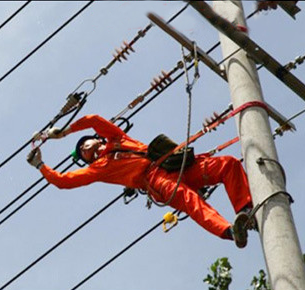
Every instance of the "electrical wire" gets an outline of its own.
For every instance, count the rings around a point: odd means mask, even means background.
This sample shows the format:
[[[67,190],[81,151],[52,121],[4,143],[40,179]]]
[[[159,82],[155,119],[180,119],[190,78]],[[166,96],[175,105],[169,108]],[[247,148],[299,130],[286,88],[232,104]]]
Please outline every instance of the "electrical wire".
[[[75,229],[57,243],[49,249],[43,254],[31,263],[26,267],[7,282],[2,286],[1,286],[0,290],[4,289],[24,274],[39,262],[49,255],[52,252],[62,244],[67,241],[67,240],[73,236],[84,227],[94,220],[96,218],[107,209],[124,196],[124,192],[118,196],[101,209],[88,219]]]
[[[27,204],[41,192],[51,184],[49,183],[47,183],[37,191],[30,197],[21,204],[16,208],[13,211],[0,221],[0,225],[1,225],[16,213]],[[60,172],[63,173],[67,171],[69,169],[74,165],[74,162],[70,163],[65,169]]]
[[[8,18],[0,25],[0,29],[1,29],[10,21],[20,12],[29,4],[30,4],[31,1],[28,1],[25,3],[18,9]]]
[[[84,6],[55,31],[49,36],[33,50],[28,54],[14,66],[8,71],[0,78],[0,83],[14,71],[29,58],[41,48],[49,41],[58,33],[64,28],[72,21],[78,16],[94,2],[93,0],[92,0]]]
[[[28,192],[45,179],[46,178],[42,177],[39,179],[31,185],[14,199],[1,209],[0,210],[0,216],[3,213],[15,203],[21,198]],[[57,169],[67,161],[71,158],[71,155],[70,155],[64,159],[52,169],[56,170]]]
[[[75,286],[70,290],[75,290],[77,289],[92,278],[93,277],[99,272],[102,270],[114,261],[124,253],[135,245],[139,242],[145,237],[149,235],[151,233],[157,228],[164,222],[164,218],[163,220],[159,222],[132,242],[122,250],[109,260],[102,265]],[[177,210],[172,213],[175,214],[178,212]]]

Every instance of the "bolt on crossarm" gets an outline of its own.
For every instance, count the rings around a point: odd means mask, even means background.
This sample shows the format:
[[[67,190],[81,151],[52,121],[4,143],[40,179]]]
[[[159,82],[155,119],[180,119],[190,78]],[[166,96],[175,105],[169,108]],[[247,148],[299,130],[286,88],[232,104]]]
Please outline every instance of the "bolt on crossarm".
[[[253,201],[255,206],[267,199],[255,214],[258,222],[261,240],[272,289],[283,289],[288,290],[305,289],[305,273],[300,246],[291,212],[288,195],[285,188],[285,180],[278,159],[274,142],[271,131],[267,113],[264,108],[250,107],[235,118],[241,141],[242,151],[247,172]],[[245,103],[255,101],[264,102],[255,63],[249,58],[244,50],[241,50],[225,61],[225,65],[234,108],[238,107]],[[213,1],[214,10],[204,1],[191,1],[190,4],[215,27],[220,31],[220,39],[224,58],[240,48],[233,39],[229,39],[225,30],[233,24],[247,36],[247,27],[241,1]],[[266,162],[258,162],[262,157]]]

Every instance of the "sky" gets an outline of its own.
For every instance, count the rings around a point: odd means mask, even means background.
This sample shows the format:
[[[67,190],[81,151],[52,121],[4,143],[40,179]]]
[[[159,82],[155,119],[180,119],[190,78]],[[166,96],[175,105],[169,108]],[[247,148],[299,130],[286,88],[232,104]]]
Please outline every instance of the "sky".
[[[149,25],[148,12],[154,12],[167,20],[187,4],[181,1],[96,1],[78,17],[5,79],[0,82],[0,129],[2,142],[0,156],[1,162],[32,137],[33,132],[40,130],[57,114],[69,95],[85,80],[94,78],[113,58],[114,51],[121,46],[124,40],[131,41],[139,31]],[[260,240],[257,233],[250,231],[247,248],[239,249],[231,242],[222,240],[205,231],[190,219],[186,219],[166,234],[158,228],[79,288],[96,290],[147,289],[208,289],[203,280],[210,266],[217,258],[228,257],[233,267],[233,282],[230,289],[248,289],[253,276],[265,267]],[[145,196],[140,196],[126,206],[121,199],[101,215],[10,285],[6,289],[31,290],[71,289],[81,281],[162,219],[171,208],[159,208],[154,206],[148,211]],[[29,203],[0,226],[0,286],[4,284],[121,193],[123,186],[98,183],[71,190],[60,190],[50,185]],[[148,33],[133,46],[135,52],[130,54],[127,61],[118,62],[101,78],[78,117],[88,114],[98,114],[108,119],[119,113],[136,97],[150,88],[150,82],[163,71],[170,71],[181,58],[181,46],[157,27],[152,27]],[[0,76],[4,74],[52,33],[69,18],[88,2],[82,1],[33,1],[13,19],[0,30]],[[129,135],[148,144],[158,133],[164,133],[179,143],[185,140],[187,129],[187,95],[183,76],[140,112],[132,118],[133,126]],[[294,20],[281,9],[262,12],[248,20],[250,37],[281,63],[285,64],[304,53],[305,42],[303,30],[305,23],[305,4],[299,1],[298,5],[302,10]],[[291,208],[303,253],[305,244],[304,209],[305,198],[304,193],[305,177],[303,146],[305,137],[304,114],[293,120],[297,132],[288,132],[275,140],[279,160],[285,170],[287,181],[287,191],[295,198]],[[227,108],[231,100],[228,84],[200,62],[200,78],[193,88],[191,129],[193,133],[201,129],[203,120]],[[2,208],[42,176],[26,162],[26,156],[31,149],[30,145],[0,169],[0,204]],[[304,101],[267,71],[263,68],[259,72],[264,99],[283,115],[288,118],[305,108]],[[188,7],[171,25],[197,43],[200,48],[207,50],[219,40],[218,32],[192,8]],[[77,133],[60,140],[51,140],[42,146],[43,161],[53,167],[70,154],[82,133]],[[194,145],[196,153],[205,152],[237,135],[235,123],[232,118],[217,130],[198,140]],[[234,213],[222,185],[215,192],[209,201],[222,215],[232,222],[234,218]],[[25,3],[19,1],[0,1],[0,24]],[[241,149],[238,143],[220,153],[241,157]],[[246,16],[255,10],[255,1],[243,1]],[[304,82],[305,66],[300,65],[293,73]],[[219,47],[210,55],[217,61],[223,60]],[[92,88],[88,81],[81,89],[89,92]],[[20,203],[41,187],[44,182],[32,190]],[[271,129],[275,129],[278,125],[270,119]],[[10,210],[0,215],[1,220],[8,214]],[[192,81],[194,72],[190,69],[189,76]],[[62,127],[66,119],[56,124]]]

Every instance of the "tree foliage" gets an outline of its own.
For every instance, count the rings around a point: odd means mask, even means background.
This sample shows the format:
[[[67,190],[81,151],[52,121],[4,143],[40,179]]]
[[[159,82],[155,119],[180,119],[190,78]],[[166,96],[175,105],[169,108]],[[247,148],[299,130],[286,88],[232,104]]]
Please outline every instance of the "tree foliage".
[[[232,267],[227,257],[223,257],[216,260],[210,267],[211,274],[208,274],[203,281],[209,285],[209,290],[229,290],[229,286],[232,281],[232,272],[231,274]],[[250,285],[252,288],[247,290],[272,290],[265,271],[261,269],[258,274],[258,276],[254,276],[252,280]],[[305,264],[305,254],[303,254],[303,260]]]
[[[206,278],[203,281],[208,284],[209,284],[209,290],[228,290],[229,286],[232,281],[231,269],[232,269],[228,259],[228,258],[223,257],[225,258],[220,258],[216,260],[216,262],[211,265],[210,269],[212,273],[212,275],[208,274]]]
[[[259,271],[259,275],[258,277],[254,276],[250,285],[254,287],[250,290],[271,290],[270,284],[267,279],[266,277],[266,273],[262,269]]]
[[[227,257],[217,259],[210,267],[211,274],[208,274],[203,281],[209,285],[209,290],[229,290],[229,286],[232,281],[232,272],[231,274],[232,267]],[[260,269],[258,277],[254,276],[250,285],[254,287],[248,290],[271,290],[270,285],[267,279],[266,273]],[[304,258],[305,260],[305,255]]]

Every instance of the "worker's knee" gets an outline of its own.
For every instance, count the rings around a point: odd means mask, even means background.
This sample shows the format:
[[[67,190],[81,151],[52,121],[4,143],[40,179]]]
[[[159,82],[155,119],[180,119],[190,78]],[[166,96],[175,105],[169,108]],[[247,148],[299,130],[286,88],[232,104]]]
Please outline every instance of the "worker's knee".
[[[226,156],[222,156],[223,161],[225,166],[229,168],[227,169],[242,168],[242,165],[240,160],[233,156],[228,155]]]

